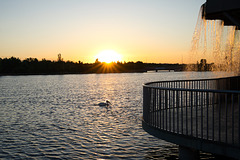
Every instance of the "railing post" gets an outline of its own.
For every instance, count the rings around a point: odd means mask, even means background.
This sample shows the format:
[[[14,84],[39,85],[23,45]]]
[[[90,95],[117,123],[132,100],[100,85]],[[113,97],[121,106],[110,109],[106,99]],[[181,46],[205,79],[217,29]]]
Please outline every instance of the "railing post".
[[[191,129],[190,127],[191,131],[191,136],[193,136],[193,92],[191,92],[191,99],[190,97],[191,101],[190,105],[191,104],[190,106],[191,108],[191,112],[190,115],[191,113],[190,117],[191,121],[190,119],[191,125]]]
[[[238,106],[237,104],[238,110],[238,147],[240,147],[240,94],[238,94]]]
[[[170,132],[207,140],[230,144],[236,146],[240,147],[240,92],[238,91],[215,90],[216,84],[222,84],[228,80],[222,79],[217,80],[213,80],[173,81],[154,83],[148,83],[151,85],[144,85],[143,90],[143,118],[146,124],[164,131]]]
[[[232,106],[231,104],[232,112],[232,144],[234,144],[234,136],[235,138],[234,131],[234,117],[235,119],[234,114],[234,96],[235,95],[231,94],[231,100]]]
[[[225,141],[227,144],[228,140],[228,97],[227,99],[228,95],[229,94],[225,94],[225,135],[226,133],[225,137]]]
[[[166,118],[165,116],[166,120],[166,123],[165,128],[167,132],[168,126],[168,118],[167,114],[168,106],[168,94],[166,89],[165,92],[165,108],[166,116],[165,114]]]
[[[215,104],[214,106],[215,102],[215,93],[213,93],[212,100],[212,139],[214,142],[215,138],[214,134],[215,128],[215,118],[214,120],[215,116],[215,109],[214,111],[215,107]]]
[[[207,128],[206,126],[207,130],[207,141],[209,137],[208,132],[209,134],[209,93],[208,92],[204,94],[206,94],[206,102],[207,116],[207,121],[206,119],[207,123],[206,121]]]
[[[173,110],[173,114],[172,112],[173,116],[172,115],[173,118],[173,132],[175,132],[175,108],[176,110],[175,105],[175,97],[176,99],[175,95],[175,91],[173,89],[173,96],[172,94],[173,100],[172,106]]]
[[[179,135],[179,122],[180,124],[179,119],[179,91],[176,91],[176,101],[177,115],[177,132]]]
[[[199,92],[196,92],[196,97],[195,95],[196,103],[196,108],[195,106],[196,110],[196,116],[195,114],[196,118],[196,136],[198,139],[198,98],[199,100],[198,95]]]
[[[143,118],[146,123],[149,123],[149,119],[150,105],[150,101],[151,97],[150,99],[151,93],[150,95],[149,89],[148,87],[144,87],[143,92],[144,96],[143,97],[143,106],[144,110],[143,114]]]

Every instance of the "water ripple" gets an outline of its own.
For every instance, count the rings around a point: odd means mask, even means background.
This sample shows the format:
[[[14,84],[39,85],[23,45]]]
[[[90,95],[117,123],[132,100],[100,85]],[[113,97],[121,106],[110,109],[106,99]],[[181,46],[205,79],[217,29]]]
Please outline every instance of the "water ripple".
[[[167,77],[172,80],[172,76],[181,77],[179,74],[165,73],[165,75],[155,74],[105,74],[71,75],[39,76],[11,76],[1,77],[0,82],[0,97],[0,159],[159,159],[166,159],[170,156],[173,160],[177,158],[177,147],[173,145],[153,137],[142,130],[141,122],[142,108],[142,83],[149,81],[159,80],[159,77]],[[114,104],[110,107],[100,107],[96,104],[108,98]]]

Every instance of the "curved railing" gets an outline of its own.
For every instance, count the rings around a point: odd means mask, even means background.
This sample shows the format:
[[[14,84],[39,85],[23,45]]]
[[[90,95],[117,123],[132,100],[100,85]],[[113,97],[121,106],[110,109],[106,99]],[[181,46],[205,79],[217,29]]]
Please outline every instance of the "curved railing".
[[[187,139],[192,139],[188,143],[196,142],[196,148],[202,150],[203,143],[210,145],[233,147],[230,149],[235,150],[239,153],[240,143],[240,91],[238,91],[240,86],[240,77],[231,77],[229,78],[210,79],[198,80],[188,80],[166,81],[147,83],[143,85],[143,128],[149,133],[171,142],[181,145],[185,145]],[[193,145],[186,144],[188,147]],[[179,136],[181,140],[177,140]]]

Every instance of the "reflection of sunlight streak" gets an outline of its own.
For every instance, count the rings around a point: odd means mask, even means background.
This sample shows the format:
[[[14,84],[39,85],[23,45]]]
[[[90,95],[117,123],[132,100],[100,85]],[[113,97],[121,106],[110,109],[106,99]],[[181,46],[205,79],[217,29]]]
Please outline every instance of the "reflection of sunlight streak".
[[[142,130],[141,124],[142,106],[142,83],[150,80],[155,81],[159,80],[159,77],[167,79],[172,79],[173,73],[139,74],[119,74],[89,74],[73,75],[47,76],[17,77],[18,83],[16,83],[16,77],[1,77],[1,86],[8,86],[12,88],[5,88],[6,92],[2,92],[3,95],[15,95],[15,97],[4,98],[7,105],[2,105],[2,111],[5,111],[7,116],[3,116],[4,120],[2,123],[9,121],[9,126],[1,125],[5,132],[1,135],[2,139],[1,144],[6,145],[13,142],[13,146],[22,146],[22,142],[27,144],[23,147],[32,152],[33,158],[37,155],[50,154],[56,159],[67,159],[71,156],[77,156],[83,159],[95,159],[99,158],[108,159],[142,159],[146,158],[153,159],[161,155],[163,159],[171,152],[165,152],[163,157],[160,147],[164,149],[167,142],[158,140]],[[94,104],[107,99],[113,104],[111,108],[100,107]],[[15,154],[16,148],[6,149],[15,156],[18,155],[23,159],[28,156],[25,152]],[[23,121],[19,121],[19,125],[15,125],[17,121],[12,121],[13,114],[17,114],[25,119]],[[14,135],[19,137],[21,141],[11,141],[13,134],[9,135],[7,131],[10,126]],[[41,150],[32,148],[32,142],[40,138],[39,149],[41,146]],[[200,74],[205,77],[211,77],[212,73],[193,73],[192,78]],[[62,153],[59,158],[58,155],[54,156],[56,152]],[[28,135],[22,134],[23,129]],[[58,142],[52,145],[51,141]],[[16,97],[19,101],[13,101]],[[15,108],[16,112],[12,112]],[[36,103],[36,105],[31,104]]]
[[[104,131],[107,125],[107,128],[111,128],[113,129],[111,134],[107,134],[109,137],[110,138],[113,136],[112,133],[122,132],[123,135],[127,134],[126,133],[126,131],[122,131],[122,126],[132,124],[136,124],[140,123],[141,119],[141,118],[138,114],[134,114],[131,112],[128,111],[134,106],[128,106],[114,107],[114,105],[110,108],[103,107],[103,108],[98,111],[101,112],[98,116],[99,116],[97,121],[96,120],[94,126],[96,129],[96,133],[98,134],[99,138],[102,138],[106,136],[106,132],[105,134]],[[134,107],[140,106],[141,102],[141,100],[139,100]],[[121,123],[120,127],[113,124],[117,122],[121,122]],[[137,133],[132,132],[127,133],[130,134],[132,136],[133,136]],[[123,115],[127,116],[127,118],[123,119]],[[102,119],[104,118],[108,119],[105,121]],[[114,123],[110,123],[113,121],[114,121]],[[101,119],[98,119],[100,118],[101,116]]]
[[[123,78],[125,82],[119,81],[119,75],[107,74],[96,74],[91,76],[91,79],[93,79],[91,87],[95,98],[91,99],[97,104],[99,100],[100,101],[107,99],[111,100],[112,106],[109,108],[105,107],[101,107],[97,105],[92,105],[92,109],[89,108],[88,116],[90,116],[89,120],[89,126],[95,135],[93,136],[90,134],[88,138],[89,139],[93,138],[95,140],[91,141],[93,147],[92,148],[95,153],[101,153],[109,151],[109,146],[113,146],[110,151],[116,153],[118,149],[120,143],[123,148],[139,143],[139,137],[144,133],[139,132],[141,121],[140,117],[141,111],[141,103],[142,99],[135,95],[139,93],[135,93],[133,98],[132,95],[133,90],[128,87],[128,79],[121,74],[122,80]],[[108,71],[104,65],[98,64],[98,68],[101,72],[105,71],[106,72]],[[125,150],[122,151],[125,152]]]

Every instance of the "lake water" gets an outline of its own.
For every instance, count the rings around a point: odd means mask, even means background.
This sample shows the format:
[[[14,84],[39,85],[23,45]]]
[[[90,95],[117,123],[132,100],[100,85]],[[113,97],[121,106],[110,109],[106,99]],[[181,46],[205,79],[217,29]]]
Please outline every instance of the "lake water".
[[[150,135],[143,130],[141,125],[142,107],[142,84],[146,82],[164,80],[189,79],[206,78],[228,76],[224,73],[202,72],[159,72],[157,73],[144,73],[98,74],[66,75],[47,75],[25,76],[4,76],[0,77],[0,159],[124,159],[152,159],[156,158],[163,159],[177,159],[178,151],[177,146],[156,138]],[[107,98],[113,104],[109,108],[97,106],[98,102],[104,102]]]

